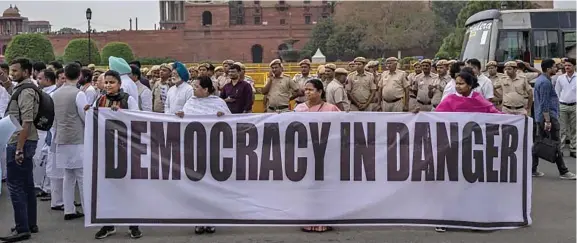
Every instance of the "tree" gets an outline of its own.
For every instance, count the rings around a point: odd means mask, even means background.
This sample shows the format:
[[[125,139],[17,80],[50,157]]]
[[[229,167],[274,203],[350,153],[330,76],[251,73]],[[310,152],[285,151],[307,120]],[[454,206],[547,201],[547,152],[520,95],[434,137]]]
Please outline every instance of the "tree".
[[[329,55],[332,54],[328,52],[326,44],[327,40],[333,35],[334,31],[334,24],[333,19],[329,17],[330,18],[323,19],[318,22],[317,23],[312,30],[311,34],[311,38],[309,40],[305,45],[301,52],[303,53],[300,57],[304,56],[313,55],[318,48],[324,53],[328,60],[330,60]]]
[[[103,63],[103,64],[107,64],[109,56],[113,56],[122,58],[128,62],[134,60],[134,56],[133,52],[131,48],[127,43],[121,42],[110,42],[104,46],[101,52],[101,59]]]
[[[90,41],[90,59],[89,61],[88,48],[88,39],[84,38],[77,38],[79,39],[74,39],[69,42],[65,49],[64,53],[63,58],[65,62],[70,62],[79,61],[83,64],[87,65],[88,64],[99,64],[101,59],[99,51],[96,42],[93,40]]]
[[[21,34],[14,36],[8,45],[5,53],[5,57],[8,62],[18,58],[27,58],[33,61],[41,61],[47,63],[54,60],[55,58],[53,47],[50,41],[44,35],[37,33],[31,34]]]
[[[64,27],[57,31],[57,33],[64,34],[77,34],[82,33],[82,31],[78,29],[74,28]]]
[[[459,12],[466,6],[467,2],[465,1],[454,1],[438,0],[432,2],[431,9],[443,22],[445,24],[449,27],[454,27],[456,24],[456,22]]]
[[[363,2],[363,4],[358,4],[355,2],[342,3],[348,5],[344,11],[338,13],[337,24],[351,23],[355,29],[360,30],[364,32],[364,37],[360,44],[363,49],[372,49],[376,51],[395,50],[414,48],[421,48],[425,49],[434,44],[431,37],[435,35],[435,14],[427,8],[423,2],[391,1],[385,2]]]

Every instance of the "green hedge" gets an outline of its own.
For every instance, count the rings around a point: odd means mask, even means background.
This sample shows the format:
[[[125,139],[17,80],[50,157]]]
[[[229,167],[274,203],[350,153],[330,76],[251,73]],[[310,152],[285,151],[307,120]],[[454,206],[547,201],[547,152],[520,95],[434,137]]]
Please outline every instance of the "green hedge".
[[[96,42],[93,40],[90,41],[90,53],[91,51],[90,60],[88,58],[88,39],[84,38],[77,38],[79,39],[74,39],[69,42],[65,49],[63,57],[64,62],[69,62],[80,61],[84,65],[93,64],[97,64],[101,63],[101,58]]]
[[[104,46],[101,52],[101,60],[103,65],[107,65],[108,63],[108,58],[111,56],[118,57],[122,58],[128,62],[133,61],[134,59],[134,55],[132,50],[130,46],[127,44],[123,42],[110,42]]]
[[[9,62],[15,59],[20,58],[27,58],[33,61],[41,61],[47,63],[54,60],[55,58],[53,47],[50,41],[44,35],[37,33],[31,34],[21,34],[14,36],[8,45],[5,54],[5,59]]]

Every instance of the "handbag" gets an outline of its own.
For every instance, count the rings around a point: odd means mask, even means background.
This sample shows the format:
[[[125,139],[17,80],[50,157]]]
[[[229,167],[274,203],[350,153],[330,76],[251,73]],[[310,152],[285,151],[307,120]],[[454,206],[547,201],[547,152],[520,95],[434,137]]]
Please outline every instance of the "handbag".
[[[536,141],[536,142],[533,149],[536,156],[549,162],[554,163],[561,152],[560,149],[560,142],[558,141],[552,140],[549,132],[546,132],[546,136],[542,137]]]

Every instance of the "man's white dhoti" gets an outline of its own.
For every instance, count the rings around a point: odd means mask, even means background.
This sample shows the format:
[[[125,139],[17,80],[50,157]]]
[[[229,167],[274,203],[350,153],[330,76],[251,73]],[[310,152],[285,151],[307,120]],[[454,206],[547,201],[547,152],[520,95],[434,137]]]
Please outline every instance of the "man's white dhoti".
[[[72,214],[76,213],[76,209],[74,202],[75,193],[74,192],[76,184],[78,184],[81,200],[83,202],[83,150],[84,146],[83,144],[73,145],[63,145],[57,144],[56,147],[56,156],[55,156],[57,168],[62,169],[64,173],[63,178],[63,195],[65,211],[65,214]]]
[[[33,156],[34,166],[33,175],[35,187],[40,189],[45,192],[50,193],[50,180],[46,176],[46,161],[47,153],[42,152],[44,147],[47,134],[47,132],[38,130],[38,137],[39,137],[34,157]]]

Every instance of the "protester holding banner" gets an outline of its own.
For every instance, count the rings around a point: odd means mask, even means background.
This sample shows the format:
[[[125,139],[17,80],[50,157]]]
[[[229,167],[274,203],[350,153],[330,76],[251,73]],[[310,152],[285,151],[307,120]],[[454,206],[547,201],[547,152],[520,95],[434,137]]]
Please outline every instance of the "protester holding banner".
[[[132,110],[140,110],[137,103],[135,99],[126,93],[121,90],[121,78],[119,73],[112,70],[110,70],[105,73],[105,87],[107,94],[100,97],[94,104],[95,108],[99,107],[103,107],[110,108],[113,110],[123,109]],[[116,233],[116,230],[114,226],[103,226],[95,235],[95,239],[103,239],[107,237]],[[138,226],[129,226],[130,237],[134,239],[142,237],[142,233]],[[87,106],[85,109],[89,108]]]
[[[479,93],[473,90],[479,86],[477,78],[473,74],[472,70],[469,68],[463,68],[461,72],[457,75],[455,84],[456,93],[448,95],[436,108],[435,111],[440,112],[466,112],[489,113],[502,113],[496,109],[492,103],[486,99]]]
[[[297,112],[338,112],[340,111],[338,107],[332,104],[323,101],[325,98],[325,93],[324,89],[323,84],[319,79],[313,79],[306,82],[305,87],[305,94],[307,101],[296,106],[294,110]],[[307,226],[300,229],[304,232],[325,232],[332,231],[334,228],[327,226]]]

